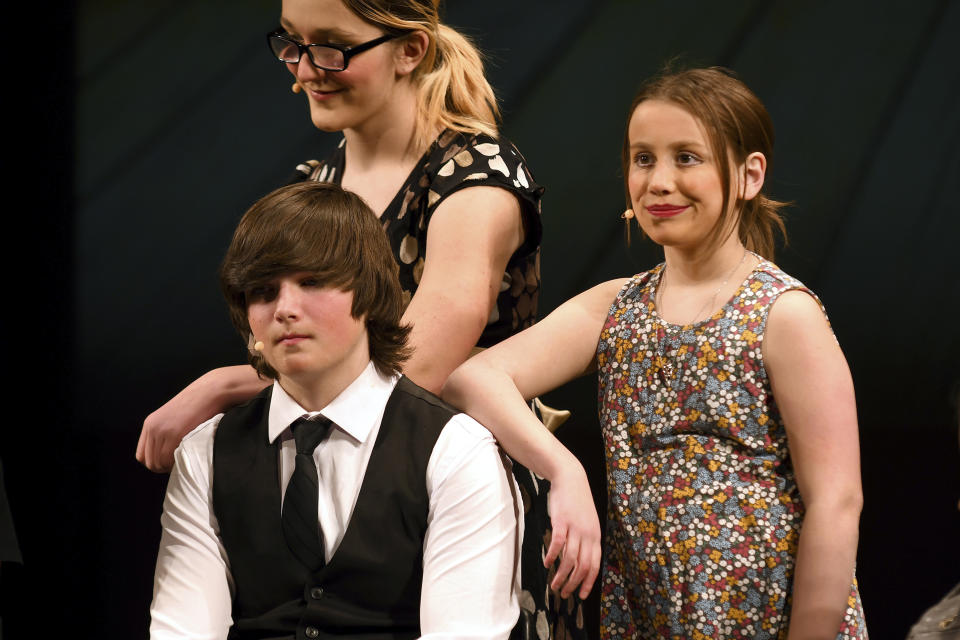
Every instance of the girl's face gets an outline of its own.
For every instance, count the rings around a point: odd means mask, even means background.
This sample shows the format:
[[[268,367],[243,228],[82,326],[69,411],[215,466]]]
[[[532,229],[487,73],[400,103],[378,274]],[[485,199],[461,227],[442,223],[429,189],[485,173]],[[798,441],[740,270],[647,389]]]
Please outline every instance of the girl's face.
[[[627,181],[631,204],[643,231],[658,244],[687,250],[701,248],[710,240],[713,229],[721,217],[724,195],[719,170],[699,121],[684,109],[672,103],[659,100],[646,100],[638,105],[631,117],[628,126],[630,160]],[[736,224],[736,216],[730,216],[731,224]]]
[[[309,103],[312,123],[323,131],[338,131],[359,127],[377,116],[387,113],[398,77],[397,56],[402,39],[389,41],[351,57],[345,70],[332,72],[315,67],[305,53],[297,64],[287,64],[288,69],[302,87]],[[341,0],[283,0],[280,23],[290,39],[307,44],[333,44],[343,46],[354,46],[382,36],[385,32],[377,26],[363,20],[347,8]]]

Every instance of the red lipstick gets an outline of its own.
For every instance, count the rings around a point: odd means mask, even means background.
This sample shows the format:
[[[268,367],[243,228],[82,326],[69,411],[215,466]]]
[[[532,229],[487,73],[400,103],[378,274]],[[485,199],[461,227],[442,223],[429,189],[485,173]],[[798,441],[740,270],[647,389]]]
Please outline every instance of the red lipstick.
[[[675,216],[689,208],[685,205],[654,204],[645,207],[650,214],[656,217],[663,218]]]

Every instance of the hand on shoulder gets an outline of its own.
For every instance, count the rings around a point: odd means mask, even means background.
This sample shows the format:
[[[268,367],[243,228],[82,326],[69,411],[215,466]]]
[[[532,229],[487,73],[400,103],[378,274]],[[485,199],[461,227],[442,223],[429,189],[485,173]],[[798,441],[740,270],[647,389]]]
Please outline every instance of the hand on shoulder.
[[[159,473],[168,473],[173,466],[175,450],[185,436],[201,424],[234,405],[253,396],[271,382],[259,378],[253,368],[245,365],[216,369],[203,375],[147,417],[144,422],[136,450],[136,459],[150,470]]]

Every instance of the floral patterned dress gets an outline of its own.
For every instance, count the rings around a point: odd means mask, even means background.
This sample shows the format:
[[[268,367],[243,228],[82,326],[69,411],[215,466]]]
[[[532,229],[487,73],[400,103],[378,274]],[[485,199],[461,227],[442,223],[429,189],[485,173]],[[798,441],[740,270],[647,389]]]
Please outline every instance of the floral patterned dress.
[[[599,403],[608,471],[608,517],[601,585],[601,636],[605,638],[786,638],[793,570],[804,510],[789,454],[786,432],[770,389],[761,349],[769,309],[778,296],[788,290],[812,291],[763,259],[726,305],[705,321],[683,327],[660,320],[654,302],[664,264],[633,277],[619,293],[610,310],[598,344]],[[867,638],[857,585],[853,579],[847,611],[837,638]]]

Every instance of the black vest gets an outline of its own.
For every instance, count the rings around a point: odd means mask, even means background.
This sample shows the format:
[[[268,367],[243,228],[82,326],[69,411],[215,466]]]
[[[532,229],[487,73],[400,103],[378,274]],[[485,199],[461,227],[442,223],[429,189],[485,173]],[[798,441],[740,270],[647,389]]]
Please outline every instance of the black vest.
[[[249,402],[226,413],[218,426],[214,443],[213,505],[235,584],[231,638],[296,638],[300,640],[338,636],[375,639],[419,637],[419,610],[422,575],[422,554],[429,504],[426,488],[426,467],[440,431],[456,411],[403,376],[390,396],[357,501],[340,546],[325,568],[313,574],[290,553],[281,530],[281,497],[279,485],[279,441],[268,442],[268,421],[271,387]]]

